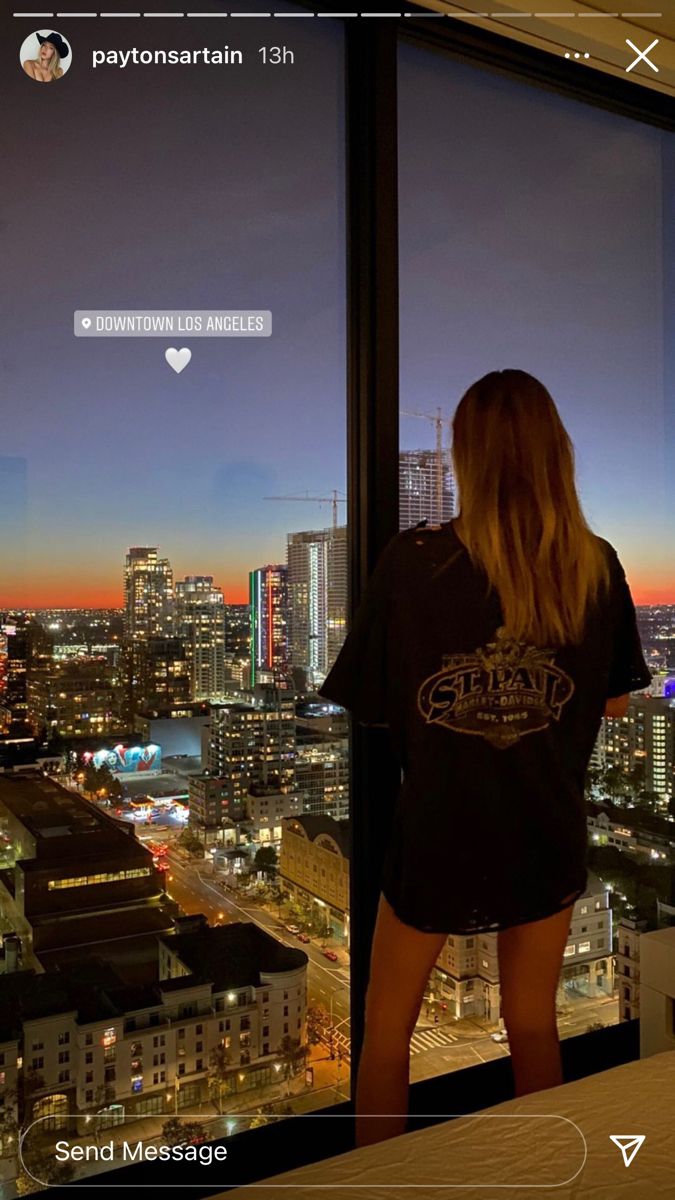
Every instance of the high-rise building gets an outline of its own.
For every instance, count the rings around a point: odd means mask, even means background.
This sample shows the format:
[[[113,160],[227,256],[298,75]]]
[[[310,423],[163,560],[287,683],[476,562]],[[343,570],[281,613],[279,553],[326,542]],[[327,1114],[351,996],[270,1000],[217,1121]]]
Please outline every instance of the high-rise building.
[[[318,686],[326,676],[344,640],[346,629],[347,575],[347,556],[346,525],[317,531],[302,531],[289,534],[287,541],[288,578],[289,650],[291,666],[303,672],[307,688]]]
[[[455,514],[455,488],[453,474],[450,462],[445,457],[439,465],[438,453],[433,450],[412,450],[399,452],[399,529],[404,530],[412,527],[425,517],[431,525],[451,520]]]
[[[28,635],[26,629],[18,625],[8,625],[4,627],[5,637],[5,660],[3,706],[5,708],[9,725],[15,727],[26,724],[28,708],[27,697],[27,679]]]
[[[316,735],[311,741],[306,734],[299,744],[295,766],[296,786],[302,801],[302,811],[332,817],[338,821],[349,817],[349,753],[347,738],[334,738],[329,735]]]
[[[113,667],[104,656],[80,656],[56,661],[43,656],[29,669],[28,694],[30,720],[38,732],[45,731],[46,736],[106,735],[119,729],[118,698]]]
[[[345,640],[347,625],[347,591],[348,567],[347,526],[332,527],[329,545],[327,587],[327,615],[326,652],[328,668],[332,666]]]
[[[619,718],[606,718],[604,722],[604,761],[606,767],[616,767],[624,774],[634,792],[645,791],[659,797],[656,806],[657,810],[667,811],[669,801],[675,793],[675,702],[667,697],[653,697],[637,693],[630,695],[626,716]]]
[[[279,792],[294,790],[296,748],[295,725],[295,704],[292,695],[282,689],[257,685],[255,698],[249,703],[211,705],[210,724],[205,740],[204,763],[211,775],[218,776],[223,784],[222,796],[227,799],[230,811],[243,800],[251,784],[258,783],[277,786]]]
[[[214,585],[213,576],[188,576],[175,584],[175,632],[185,642],[190,668],[192,700],[206,700],[223,696],[225,689],[224,657],[225,653],[225,610],[222,589]]]
[[[173,574],[168,558],[158,558],[158,547],[133,547],[127,552],[124,577],[125,611],[125,635],[133,640],[144,640],[152,636],[168,636],[172,631]]]
[[[2,627],[3,638],[0,647],[2,658],[2,693],[0,697],[0,731],[12,737],[32,737],[32,731],[28,717],[27,671],[30,649],[29,629],[26,622],[5,623]]]
[[[7,719],[6,698],[8,655],[8,636],[3,625],[0,625],[0,732],[4,729]]]
[[[134,686],[135,711],[163,712],[184,704],[189,704],[191,684],[190,662],[185,641],[178,637],[151,637],[134,645],[134,653],[137,669]]]
[[[127,716],[132,717],[137,708],[142,706],[148,698],[140,692],[141,648],[151,638],[161,638],[170,636],[173,630],[173,578],[172,569],[168,559],[158,557],[158,547],[130,547],[126,557],[124,579],[125,610],[124,615],[124,660],[126,689],[125,706]]]
[[[246,812],[243,796],[234,805],[230,806],[230,789],[227,779],[222,779],[218,776],[205,772],[200,774],[191,774],[188,779],[189,787],[189,826],[206,846],[217,844],[219,834],[222,839],[224,827],[244,818]]]
[[[250,650],[250,686],[252,687],[262,678],[272,682],[284,682],[288,672],[287,569],[285,565],[267,565],[249,572]]]

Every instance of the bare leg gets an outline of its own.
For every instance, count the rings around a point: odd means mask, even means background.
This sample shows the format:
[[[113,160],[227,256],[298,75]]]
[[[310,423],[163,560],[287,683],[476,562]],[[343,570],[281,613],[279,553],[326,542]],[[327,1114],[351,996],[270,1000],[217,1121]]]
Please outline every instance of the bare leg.
[[[502,1013],[508,1034],[516,1096],[557,1086],[563,1082],[559,1040],[556,1021],[555,1000],[573,908],[573,904],[550,917],[503,930],[498,933],[498,952]]]
[[[417,1020],[427,980],[448,936],[443,933],[425,933],[401,922],[381,893],[372,945],[369,981],[366,998],[364,1041],[358,1067],[356,1094],[356,1145],[361,1146],[399,1135],[405,1131],[409,1097],[409,1042]],[[378,1118],[367,1114],[393,1114]]]

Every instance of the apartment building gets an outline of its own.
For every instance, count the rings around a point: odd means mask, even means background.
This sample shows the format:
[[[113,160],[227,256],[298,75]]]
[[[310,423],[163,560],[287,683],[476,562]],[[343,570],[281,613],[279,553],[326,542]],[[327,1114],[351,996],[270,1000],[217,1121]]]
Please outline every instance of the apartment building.
[[[349,946],[349,821],[337,821],[329,816],[306,813],[300,816],[283,819],[279,871],[279,883],[287,894],[320,910],[332,930],[332,936]]]
[[[301,1067],[301,1050],[306,1041],[306,954],[299,948],[288,947],[249,921],[211,928],[203,915],[178,920],[175,933],[157,939],[155,980],[142,986],[128,984],[116,968],[101,959],[84,958],[70,964],[68,973],[23,971],[0,977],[0,1106],[16,1108],[19,1071],[34,1118],[49,1118],[48,1126],[85,1132],[87,1114],[100,1113],[106,1125],[125,1117],[180,1112],[214,1099],[214,1086],[221,1096],[260,1088]],[[223,1069],[209,1087],[213,1051],[222,1048]]]
[[[640,1017],[640,942],[642,934],[647,931],[647,923],[644,919],[640,921],[624,916],[619,922],[617,928],[618,941],[616,959],[616,982],[618,987],[619,1015],[621,1022]]]
[[[462,935],[449,936],[436,962],[430,984],[434,997],[447,1004],[451,1015],[457,1018],[473,1015],[489,1021],[498,1021],[500,1014],[500,997],[496,933],[477,933],[472,936]],[[593,873],[589,872],[587,890],[574,905],[560,979],[559,995],[574,992],[587,996],[612,995],[614,988],[614,973],[612,911],[609,905],[609,893]]]

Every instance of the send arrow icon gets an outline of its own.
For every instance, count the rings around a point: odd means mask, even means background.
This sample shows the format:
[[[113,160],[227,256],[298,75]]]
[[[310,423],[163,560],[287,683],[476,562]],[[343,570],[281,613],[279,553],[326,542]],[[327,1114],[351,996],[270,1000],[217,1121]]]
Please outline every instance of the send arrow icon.
[[[623,1158],[625,1167],[629,1167],[634,1158],[645,1140],[645,1135],[610,1135],[610,1139],[621,1151]]]

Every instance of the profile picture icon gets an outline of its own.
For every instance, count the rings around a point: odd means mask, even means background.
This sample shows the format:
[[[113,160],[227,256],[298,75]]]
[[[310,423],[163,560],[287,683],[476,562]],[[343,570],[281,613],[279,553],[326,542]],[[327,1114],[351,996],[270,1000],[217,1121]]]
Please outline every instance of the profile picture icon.
[[[36,82],[49,83],[61,79],[69,69],[72,61],[72,54],[70,44],[60,33],[47,29],[35,32],[25,39],[20,50],[20,62],[25,73]]]

